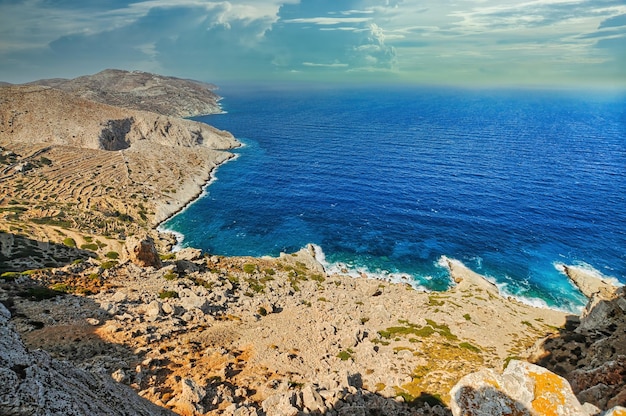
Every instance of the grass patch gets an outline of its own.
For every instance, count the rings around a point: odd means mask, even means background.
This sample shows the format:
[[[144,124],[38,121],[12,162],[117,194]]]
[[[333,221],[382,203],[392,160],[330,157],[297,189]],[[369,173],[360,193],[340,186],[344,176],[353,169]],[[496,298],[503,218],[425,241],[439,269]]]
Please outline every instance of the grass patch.
[[[476,353],[480,353],[481,352],[480,348],[477,347],[467,342],[463,342],[459,344],[459,347]]]
[[[77,246],[76,242],[73,238],[69,237],[68,237],[63,240],[63,244],[68,247],[72,248],[76,248]]]
[[[177,298],[179,297],[178,293],[176,291],[170,290],[162,290],[158,295],[160,299]]]
[[[176,280],[178,277],[179,276],[175,273],[171,271],[169,271],[163,275],[163,278],[169,281]]]
[[[164,254],[160,254],[159,256],[162,261],[174,260],[176,258],[176,254],[174,253],[168,253]]]
[[[445,302],[441,300],[440,300],[435,296],[429,296],[429,306],[440,306],[444,305]]]
[[[100,263],[100,267],[101,269],[106,270],[110,269],[118,265],[118,261],[116,260],[111,260]]]
[[[0,278],[6,281],[13,281],[15,280],[22,275],[20,272],[5,272],[0,275]]]
[[[354,361],[354,357],[353,356],[354,352],[352,349],[348,348],[347,350],[343,350],[341,351],[337,354],[337,358],[341,359],[343,361],[351,360]]]
[[[256,271],[256,265],[249,263],[247,263],[243,265],[243,270],[245,273],[252,274]]]
[[[399,336],[404,336],[413,335],[421,337],[428,337],[436,333],[449,340],[457,340],[458,338],[453,334],[451,332],[448,326],[444,324],[438,324],[431,320],[427,320],[427,325],[422,327],[404,320],[398,321],[405,326],[398,326],[390,327],[385,330],[378,331],[380,338],[389,339],[395,339]]]

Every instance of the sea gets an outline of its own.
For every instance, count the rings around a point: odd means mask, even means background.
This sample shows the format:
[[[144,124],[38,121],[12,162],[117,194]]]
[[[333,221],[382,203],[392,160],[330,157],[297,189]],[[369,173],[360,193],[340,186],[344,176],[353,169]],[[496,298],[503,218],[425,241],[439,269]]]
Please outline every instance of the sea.
[[[453,285],[445,259],[454,259],[497,284],[502,293],[531,304],[578,313],[587,301],[563,273],[563,265],[573,265],[618,283],[626,283],[626,93],[615,92],[429,88],[239,88],[221,90],[223,114],[194,118],[232,133],[244,145],[235,151],[237,158],[220,167],[200,198],[161,226],[178,234],[180,247],[192,246],[211,254],[231,256],[276,256],[313,244],[328,270],[412,284],[418,290],[442,291]]]

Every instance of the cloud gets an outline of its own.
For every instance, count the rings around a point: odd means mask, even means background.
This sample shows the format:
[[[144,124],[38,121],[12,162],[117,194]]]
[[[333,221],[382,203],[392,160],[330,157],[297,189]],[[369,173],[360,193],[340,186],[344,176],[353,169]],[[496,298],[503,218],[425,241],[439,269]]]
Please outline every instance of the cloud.
[[[379,80],[386,76],[421,82],[489,82],[496,79],[512,82],[533,82],[538,79],[576,82],[595,79],[621,81],[619,65],[626,66],[623,50],[626,22],[626,4],[621,0],[494,0],[445,2],[434,0],[407,1],[403,0],[255,0],[210,1],[202,0],[113,0],[106,2],[91,0],[0,0],[0,79],[17,82],[46,77],[67,77],[95,72],[108,67],[146,70],[218,82],[222,80],[269,80],[286,78],[348,80],[359,74],[375,73],[372,79]]]

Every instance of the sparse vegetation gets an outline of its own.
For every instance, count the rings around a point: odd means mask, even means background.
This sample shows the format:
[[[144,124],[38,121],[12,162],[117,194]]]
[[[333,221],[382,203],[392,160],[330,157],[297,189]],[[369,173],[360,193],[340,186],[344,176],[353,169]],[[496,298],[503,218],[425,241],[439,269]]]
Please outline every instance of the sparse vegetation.
[[[72,248],[76,248],[77,246],[76,241],[72,238],[68,237],[63,240],[63,244],[68,247]]]
[[[177,298],[179,297],[178,292],[171,290],[162,290],[158,295],[160,299]]]
[[[348,348],[347,350],[343,350],[341,351],[337,354],[337,358],[338,358],[343,361],[352,360],[354,360],[353,356],[354,352],[352,349]]]

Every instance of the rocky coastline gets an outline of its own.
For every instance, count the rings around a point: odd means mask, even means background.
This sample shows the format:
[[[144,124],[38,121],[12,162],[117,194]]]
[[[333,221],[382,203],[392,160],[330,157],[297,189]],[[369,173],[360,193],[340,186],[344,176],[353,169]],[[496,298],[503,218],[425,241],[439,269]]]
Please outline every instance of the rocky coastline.
[[[137,94],[150,84],[169,92],[166,78],[105,70],[106,88],[120,88],[113,94],[101,93],[103,73],[74,82],[54,80],[33,85],[0,87],[0,319],[0,413],[9,415],[158,414],[205,415],[287,415],[310,414],[349,415],[496,415],[513,414],[623,414],[626,403],[625,291],[576,267],[564,266],[564,271],[591,301],[580,318],[557,311],[533,307],[502,296],[494,285],[453,259],[445,259],[455,285],[444,293],[419,292],[405,284],[328,273],[317,260],[312,246],[274,258],[221,257],[190,249],[172,253],[173,237],[154,228],[198,196],[216,167],[233,156],[227,151],[239,145],[230,134],[158,112],[166,98],[161,96],[152,108],[133,109]],[[120,108],[85,99],[104,95],[133,96]],[[198,83],[169,79],[173,86],[198,98]]]

